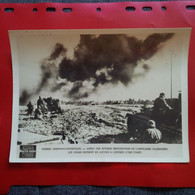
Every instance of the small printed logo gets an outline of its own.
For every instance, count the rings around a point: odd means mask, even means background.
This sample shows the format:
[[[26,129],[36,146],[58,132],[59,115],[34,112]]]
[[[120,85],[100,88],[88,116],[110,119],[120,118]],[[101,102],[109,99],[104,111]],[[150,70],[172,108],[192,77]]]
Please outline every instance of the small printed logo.
[[[20,149],[19,158],[36,158],[36,145],[20,145]]]

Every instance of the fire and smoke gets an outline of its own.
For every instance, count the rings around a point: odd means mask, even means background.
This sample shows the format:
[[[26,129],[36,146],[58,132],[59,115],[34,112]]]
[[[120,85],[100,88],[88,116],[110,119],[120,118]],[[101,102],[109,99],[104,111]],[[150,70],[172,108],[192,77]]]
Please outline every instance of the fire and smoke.
[[[62,44],[58,43],[56,44],[54,49],[50,56],[41,63],[42,78],[35,93],[39,93],[43,88],[47,86],[50,79],[59,79],[64,81],[60,83],[54,82],[56,86],[52,86],[50,90],[53,91],[60,90],[69,83],[72,83],[72,86],[66,94],[67,97],[79,99],[88,97],[92,93],[97,90],[100,85],[104,85],[108,83],[115,85],[119,82],[126,86],[130,83],[135,76],[142,76],[148,72],[150,68],[150,66],[146,64],[143,65],[143,73],[139,75],[135,75],[134,71],[140,61],[144,61],[151,58],[155,54],[156,54],[164,42],[172,38],[174,34],[172,33],[157,33],[149,35],[145,40],[142,40],[122,34],[114,35],[101,35],[97,36],[91,35],[80,35],[80,41],[74,51],[73,59],[68,58],[66,54],[67,50]],[[92,86],[89,88],[84,85],[85,81]]]

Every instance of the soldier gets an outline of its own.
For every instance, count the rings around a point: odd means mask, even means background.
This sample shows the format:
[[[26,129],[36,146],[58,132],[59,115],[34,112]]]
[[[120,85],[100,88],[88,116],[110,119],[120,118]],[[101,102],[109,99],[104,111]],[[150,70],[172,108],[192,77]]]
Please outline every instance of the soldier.
[[[139,141],[142,143],[156,143],[160,142],[161,138],[162,140],[162,135],[161,131],[156,128],[156,126],[155,121],[151,120],[149,120],[148,123],[148,127]]]
[[[41,110],[37,107],[36,111],[35,109],[35,114],[34,118],[37,119],[42,120],[42,115]]]
[[[28,108],[27,113],[29,115],[31,115],[34,109],[33,105],[30,100],[29,103],[27,105]]]
[[[159,97],[155,99],[154,104],[152,116],[152,119],[156,121],[157,122],[164,122],[165,117],[166,113],[168,110],[172,110],[172,109],[167,103],[165,99],[165,95],[164,93],[160,93]]]
[[[59,99],[53,99],[53,103],[54,111],[58,113],[62,113],[62,111],[60,105]]]
[[[46,98],[44,98],[44,100],[46,103],[46,107],[48,111],[52,111],[52,98],[50,97]]]
[[[37,106],[40,110],[43,106],[43,101],[40,95],[39,98],[37,101]]]

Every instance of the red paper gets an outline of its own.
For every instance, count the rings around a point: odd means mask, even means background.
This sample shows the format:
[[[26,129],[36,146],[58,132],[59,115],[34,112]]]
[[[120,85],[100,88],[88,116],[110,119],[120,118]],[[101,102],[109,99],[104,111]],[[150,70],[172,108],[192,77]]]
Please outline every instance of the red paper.
[[[193,119],[195,111],[195,104],[193,104],[195,97],[195,89],[194,85],[195,79],[195,60],[194,56],[195,48],[195,8],[195,3],[192,1],[177,1],[177,3],[173,2],[134,2],[112,3],[102,3],[58,4],[54,3],[34,4],[0,4],[0,76],[0,89],[1,93],[0,98],[0,130],[1,134],[0,143],[1,152],[0,163],[0,172],[1,178],[0,193],[7,193],[10,185],[83,185],[138,186],[163,187],[195,187],[195,179],[194,175],[195,169],[195,124]],[[11,132],[12,114],[12,75],[11,54],[8,34],[8,30],[43,29],[99,29],[122,28],[179,28],[181,27],[192,27],[192,31],[189,52],[189,77],[188,81],[189,111],[189,136],[190,164],[136,163],[58,163],[48,164],[44,163],[36,164],[9,164],[9,156]],[[46,12],[47,7],[53,7],[57,10],[54,12]],[[152,7],[152,11],[143,11],[142,7]],[[126,11],[126,7],[134,7],[136,11]],[[64,12],[62,8],[71,8],[73,12]],[[10,9],[3,10],[6,8],[13,8],[12,12],[8,12]],[[166,7],[165,11],[161,10],[162,6]],[[37,8],[37,12],[33,12],[33,8]],[[96,8],[101,8],[101,11],[97,12]],[[185,9],[189,4],[191,9]]]

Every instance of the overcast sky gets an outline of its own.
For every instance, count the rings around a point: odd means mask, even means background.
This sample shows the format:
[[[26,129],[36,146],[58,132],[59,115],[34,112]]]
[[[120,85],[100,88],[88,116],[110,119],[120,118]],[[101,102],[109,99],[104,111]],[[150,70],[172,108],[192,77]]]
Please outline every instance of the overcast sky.
[[[150,69],[141,76],[134,76],[131,82],[127,86],[119,82],[117,84],[107,83],[103,85],[99,85],[97,89],[90,93],[88,97],[87,97],[82,100],[93,100],[97,101],[114,100],[124,100],[129,98],[140,99],[148,99],[152,100],[159,96],[159,93],[164,92],[169,99],[171,95],[171,64],[172,66],[172,97],[178,97],[178,91],[181,90],[181,69],[182,43],[183,37],[182,33],[176,33],[170,39],[159,45],[158,50],[151,58],[145,60],[145,59],[140,60],[134,70],[134,75],[138,75],[143,72],[143,65],[147,64]],[[31,93],[35,92],[42,78],[42,74],[41,65],[45,59],[49,57],[53,51],[56,43],[60,43],[67,49],[66,58],[72,60],[74,56],[73,54],[76,47],[77,47],[80,40],[80,36],[79,32],[70,33],[61,31],[49,33],[45,32],[37,33],[28,31],[30,32],[24,32],[20,35],[17,35],[17,46],[19,70],[19,78],[20,94],[24,89]],[[69,99],[64,92],[70,83],[54,93],[50,91],[50,87],[48,86],[40,90],[39,94],[46,97],[49,96],[57,97],[61,99],[67,100]],[[155,30],[147,32],[147,30],[140,29],[140,30],[124,32],[123,34],[142,40],[146,39],[151,34],[155,33]],[[57,58],[54,63],[59,64],[63,58],[63,56]],[[98,38],[99,34],[97,30],[95,36]],[[119,33],[109,30],[109,33]],[[54,77],[48,82],[51,82],[51,87]],[[81,33],[84,34],[88,32],[86,31]],[[90,33],[94,35],[94,31]],[[63,82],[63,79],[59,80]],[[88,34],[90,34],[89,30]]]

